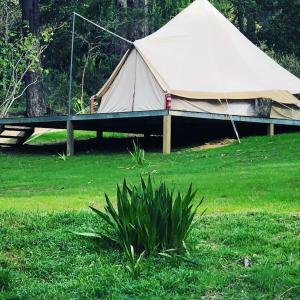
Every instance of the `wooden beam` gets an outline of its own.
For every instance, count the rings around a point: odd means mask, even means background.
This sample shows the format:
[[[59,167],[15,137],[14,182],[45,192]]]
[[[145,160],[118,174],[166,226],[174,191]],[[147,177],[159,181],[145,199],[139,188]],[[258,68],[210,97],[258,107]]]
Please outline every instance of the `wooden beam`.
[[[72,121],[94,121],[99,120],[118,119],[137,118],[156,117],[165,116],[169,113],[165,110],[158,111],[129,112],[123,113],[114,113],[78,115],[69,116]],[[66,124],[68,116],[47,116],[45,117],[21,118],[0,118],[0,125],[20,125],[33,126],[32,123],[39,123],[34,127],[41,127],[46,126],[50,128],[57,128],[56,126],[50,127],[50,123],[60,123]],[[232,116],[232,119],[237,122],[241,122],[262,123],[268,124],[271,122],[276,125],[283,125],[300,126],[300,120],[295,120],[272,118],[273,119],[267,118],[247,117],[243,116]],[[170,111],[169,114],[175,117],[197,118],[201,119],[220,120],[230,120],[229,115],[206,113],[192,112],[174,111]],[[61,126],[59,128],[66,128]]]
[[[273,137],[275,132],[275,125],[273,124],[268,124],[267,127],[267,135],[271,137]]]
[[[273,123],[271,124],[280,125],[300,126],[300,119],[294,120],[287,119],[269,118],[261,118],[255,117],[239,116],[233,115],[231,117],[234,121],[239,122],[261,123],[266,124],[270,124],[271,121]],[[196,118],[202,119],[217,120],[228,120],[230,121],[230,116],[228,115],[223,114],[203,113],[195,112],[175,111],[170,111],[170,115],[173,116],[177,117]]]
[[[169,115],[163,117],[163,153],[166,154],[170,154],[171,152],[171,116]]]
[[[67,123],[67,156],[73,156],[74,154],[74,126],[72,121],[70,120],[68,120]]]
[[[4,125],[27,126],[35,126],[33,125],[27,125],[29,124],[36,123],[40,123],[42,128],[44,123],[47,123],[64,122],[64,125],[67,120],[68,119],[67,116],[47,116],[43,117],[32,117],[12,118],[0,118],[0,125]]]
[[[71,116],[71,120],[75,121],[88,120],[97,120],[118,119],[138,118],[153,117],[157,117],[164,116],[168,114],[166,110],[158,110],[156,111],[147,111],[131,112],[127,112],[107,113],[102,113],[75,115]]]

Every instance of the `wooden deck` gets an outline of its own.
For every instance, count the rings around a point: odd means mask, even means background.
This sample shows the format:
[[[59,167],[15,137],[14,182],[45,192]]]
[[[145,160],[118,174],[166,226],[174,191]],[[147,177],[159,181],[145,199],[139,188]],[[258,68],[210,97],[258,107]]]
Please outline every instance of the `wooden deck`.
[[[74,155],[74,147],[73,130],[85,130],[96,131],[100,133],[104,131],[136,133],[157,134],[163,134],[164,140],[163,144],[164,153],[170,153],[171,149],[171,132],[173,125],[183,119],[198,120],[220,121],[228,123],[232,120],[238,123],[246,123],[267,124],[266,130],[266,134],[272,135],[274,130],[274,125],[296,126],[300,126],[300,120],[277,119],[237,116],[230,117],[229,115],[191,112],[159,110],[160,111],[128,112],[122,113],[96,114],[55,116],[51,116],[28,118],[4,118],[0,119],[0,125],[11,125],[33,127],[38,127],[60,129],[68,129],[67,150],[68,155]]]

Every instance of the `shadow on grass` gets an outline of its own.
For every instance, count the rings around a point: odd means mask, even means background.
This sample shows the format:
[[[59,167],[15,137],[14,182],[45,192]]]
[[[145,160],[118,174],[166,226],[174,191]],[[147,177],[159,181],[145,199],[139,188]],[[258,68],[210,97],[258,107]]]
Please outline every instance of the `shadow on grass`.
[[[197,121],[191,120],[187,122],[174,122],[172,134],[172,151],[177,151],[203,145],[208,142],[229,139],[237,139],[230,122]],[[127,153],[133,146],[133,141],[138,141],[139,145],[147,152],[151,152],[158,153],[162,152],[163,138],[159,135],[144,136],[140,137],[132,135],[121,137],[110,137],[99,140],[92,138],[80,140],[75,140],[75,150],[76,154],[80,154],[99,153],[103,154],[120,153]],[[66,153],[66,142],[49,141],[41,144],[26,144],[18,147],[1,149],[0,151],[5,153],[28,154],[37,154],[35,155],[49,154]],[[266,135],[267,129],[266,124],[242,123],[235,123],[241,138],[244,137],[259,135]],[[300,131],[298,127],[276,126],[276,134]]]
[[[75,140],[75,145],[74,145],[76,154],[83,154],[96,153],[94,154],[128,153],[128,150],[131,150],[133,146],[133,142],[138,140],[139,145],[147,152],[152,152],[157,153],[162,152],[162,146],[163,140],[161,136],[152,136],[148,137],[137,137],[115,138],[106,138],[99,140],[93,138],[84,140]],[[21,146],[10,148],[2,148],[0,151],[5,153],[26,154],[37,154],[35,155],[49,154],[66,153],[66,142],[51,142],[31,145],[26,144]],[[206,140],[197,141],[197,142],[190,140],[185,141],[176,139],[173,144],[174,151],[195,146],[195,145],[204,144]]]

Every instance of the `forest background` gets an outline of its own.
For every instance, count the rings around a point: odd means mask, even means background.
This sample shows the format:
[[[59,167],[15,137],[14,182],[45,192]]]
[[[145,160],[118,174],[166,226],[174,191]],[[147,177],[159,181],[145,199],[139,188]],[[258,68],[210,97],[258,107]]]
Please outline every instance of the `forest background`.
[[[189,0],[48,0],[1,0],[0,11],[0,117],[19,115],[32,116],[36,115],[63,114],[67,112],[68,86],[71,40],[72,13],[75,11],[102,26],[132,41],[148,35],[160,28],[193,1]],[[300,77],[300,0],[211,0],[212,3],[248,38],[296,76]],[[83,111],[88,104],[90,96],[95,94],[109,76],[121,57],[130,46],[82,20],[77,18],[76,25],[73,92],[72,101],[74,111],[78,113]]]

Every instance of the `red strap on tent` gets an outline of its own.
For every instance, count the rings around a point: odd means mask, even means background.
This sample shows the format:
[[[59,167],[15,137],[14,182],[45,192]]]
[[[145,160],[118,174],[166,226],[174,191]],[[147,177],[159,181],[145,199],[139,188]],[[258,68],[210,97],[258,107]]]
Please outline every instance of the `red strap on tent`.
[[[166,102],[166,110],[170,110],[171,109],[171,105],[172,99],[171,94],[166,94],[165,98]]]

